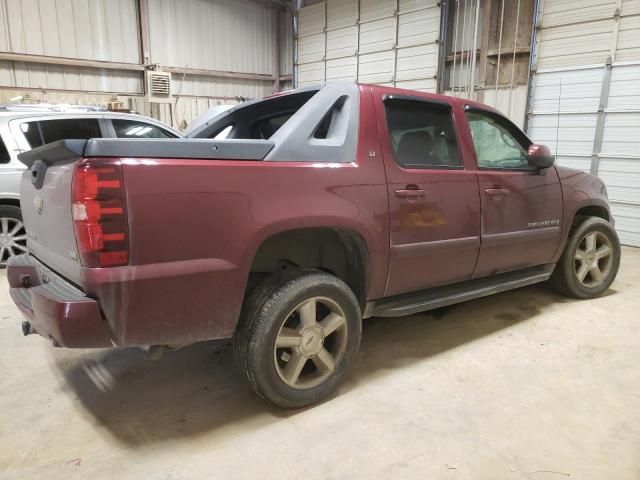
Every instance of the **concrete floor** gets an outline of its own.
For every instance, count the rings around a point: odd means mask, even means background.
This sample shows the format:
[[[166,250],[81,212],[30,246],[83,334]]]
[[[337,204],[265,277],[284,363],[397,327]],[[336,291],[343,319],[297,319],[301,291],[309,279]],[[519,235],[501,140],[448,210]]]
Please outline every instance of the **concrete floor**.
[[[136,350],[71,351],[54,349],[38,336],[22,338],[19,327],[20,317],[3,286],[0,292],[0,479],[137,479],[156,480],[262,478],[352,479],[356,478],[483,479],[640,479],[640,249],[625,248],[619,278],[604,297],[591,301],[572,301],[551,293],[543,286],[535,286],[467,303],[440,312],[397,319],[373,319],[366,322],[359,359],[337,398],[305,411],[282,411],[269,406],[248,391],[233,370],[231,350],[225,342],[197,345],[169,355],[154,363]]]

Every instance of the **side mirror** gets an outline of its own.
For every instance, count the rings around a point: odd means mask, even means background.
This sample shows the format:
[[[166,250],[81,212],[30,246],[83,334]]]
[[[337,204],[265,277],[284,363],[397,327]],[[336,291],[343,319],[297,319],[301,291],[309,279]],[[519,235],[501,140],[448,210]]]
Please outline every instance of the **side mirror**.
[[[528,163],[536,168],[543,169],[551,167],[555,161],[555,156],[551,154],[550,150],[547,146],[539,144],[532,144],[528,150]]]

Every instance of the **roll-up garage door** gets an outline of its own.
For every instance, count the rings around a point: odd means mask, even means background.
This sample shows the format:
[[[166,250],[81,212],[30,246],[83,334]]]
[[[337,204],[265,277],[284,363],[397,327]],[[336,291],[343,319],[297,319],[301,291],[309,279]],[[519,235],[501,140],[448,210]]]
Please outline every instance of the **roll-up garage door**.
[[[528,116],[528,133],[535,141],[548,144],[557,154],[557,163],[597,174],[606,182],[618,232],[622,242],[629,245],[640,246],[640,0],[541,0],[539,18]]]
[[[329,0],[304,7],[299,11],[297,71],[298,86],[312,85],[340,79],[350,79],[365,83],[380,84],[425,91],[435,91],[438,56],[438,47],[440,8],[437,1],[431,0]]]

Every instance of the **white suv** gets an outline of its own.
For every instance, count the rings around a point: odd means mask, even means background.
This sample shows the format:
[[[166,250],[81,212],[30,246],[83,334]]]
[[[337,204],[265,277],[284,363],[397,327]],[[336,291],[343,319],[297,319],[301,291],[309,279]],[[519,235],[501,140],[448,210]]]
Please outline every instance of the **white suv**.
[[[18,160],[17,154],[62,139],[109,138],[177,138],[182,136],[179,132],[153,119],[135,114],[119,113],[110,112],[102,108],[70,105],[0,105],[0,266],[4,266],[9,257],[26,252],[26,233],[22,220],[19,197],[20,179],[25,166]]]

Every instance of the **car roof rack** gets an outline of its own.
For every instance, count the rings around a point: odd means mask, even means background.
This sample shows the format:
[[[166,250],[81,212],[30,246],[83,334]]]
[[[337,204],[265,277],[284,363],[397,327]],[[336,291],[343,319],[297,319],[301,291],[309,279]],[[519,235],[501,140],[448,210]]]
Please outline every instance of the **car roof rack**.
[[[0,112],[51,112],[56,113],[79,112],[106,112],[108,111],[107,107],[86,105],[64,104],[54,104],[39,103],[35,104],[0,104]]]

